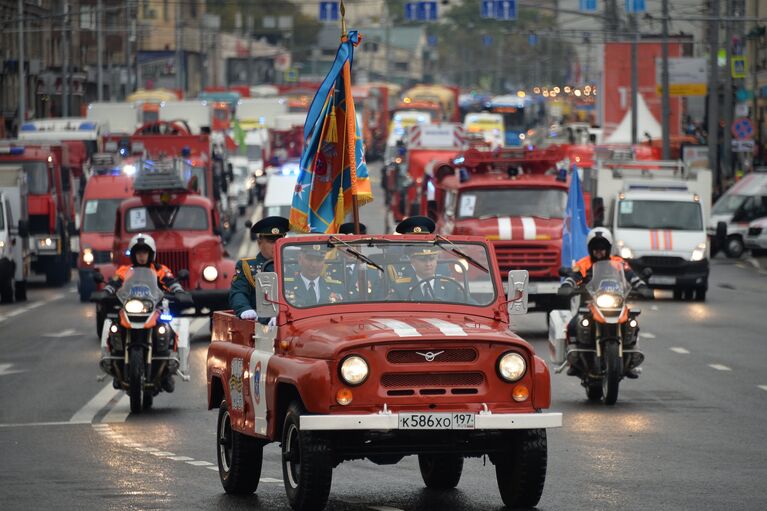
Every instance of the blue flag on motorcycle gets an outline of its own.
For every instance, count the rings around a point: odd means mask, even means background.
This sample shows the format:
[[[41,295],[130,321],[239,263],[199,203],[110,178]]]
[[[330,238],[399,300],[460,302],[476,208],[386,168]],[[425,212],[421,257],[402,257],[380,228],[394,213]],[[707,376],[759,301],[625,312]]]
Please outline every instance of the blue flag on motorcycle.
[[[577,167],[573,165],[573,170],[571,176],[565,215],[562,239],[561,266],[572,267],[576,261],[588,255],[588,251],[586,241],[589,230],[586,220],[586,211],[578,173]]]

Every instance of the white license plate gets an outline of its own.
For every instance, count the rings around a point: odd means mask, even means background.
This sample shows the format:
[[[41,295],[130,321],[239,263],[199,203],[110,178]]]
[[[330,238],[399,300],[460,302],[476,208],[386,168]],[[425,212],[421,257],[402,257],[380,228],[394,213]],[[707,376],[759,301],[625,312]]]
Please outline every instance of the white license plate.
[[[399,429],[409,429],[422,430],[426,429],[447,430],[475,429],[475,414],[471,413],[399,413]]]
[[[651,276],[649,279],[649,283],[651,284],[668,285],[672,285],[676,283],[676,277],[670,276]]]

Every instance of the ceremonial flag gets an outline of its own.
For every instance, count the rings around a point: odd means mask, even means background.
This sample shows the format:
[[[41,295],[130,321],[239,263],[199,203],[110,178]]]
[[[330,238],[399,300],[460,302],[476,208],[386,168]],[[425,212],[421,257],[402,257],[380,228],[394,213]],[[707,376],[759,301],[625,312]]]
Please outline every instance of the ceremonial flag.
[[[564,222],[562,238],[561,266],[572,267],[576,261],[588,255],[588,251],[586,241],[588,235],[589,229],[587,225],[585,207],[577,167],[573,165]]]
[[[352,208],[352,197],[356,196],[358,204],[362,205],[372,200],[372,195],[364,153],[360,128],[357,122],[351,91],[351,67],[353,59],[353,49],[361,40],[357,31],[351,31],[343,36],[333,65],[316,94],[311,104],[304,127],[304,146],[300,161],[299,173],[294,193],[290,218],[291,229],[299,232],[336,233]]]

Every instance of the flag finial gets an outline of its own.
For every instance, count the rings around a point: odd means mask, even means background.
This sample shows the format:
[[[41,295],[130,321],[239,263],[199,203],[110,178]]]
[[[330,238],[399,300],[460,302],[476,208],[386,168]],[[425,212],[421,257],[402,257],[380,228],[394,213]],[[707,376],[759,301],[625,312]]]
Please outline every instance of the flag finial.
[[[346,37],[347,33],[346,29],[345,16],[345,6],[343,0],[341,0],[340,3],[341,25],[341,35],[342,37]]]

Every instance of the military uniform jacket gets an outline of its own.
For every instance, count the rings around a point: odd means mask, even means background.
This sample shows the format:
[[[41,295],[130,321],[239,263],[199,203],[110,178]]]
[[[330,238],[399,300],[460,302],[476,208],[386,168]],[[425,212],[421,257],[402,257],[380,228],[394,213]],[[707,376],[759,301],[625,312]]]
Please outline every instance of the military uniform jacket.
[[[255,275],[259,272],[264,270],[264,263],[268,262],[264,256],[259,253],[255,258],[246,258],[239,260],[236,264],[235,271],[232,281],[229,294],[229,305],[234,311],[238,318],[242,312],[251,309],[255,310],[256,306],[255,287]],[[269,270],[272,271],[271,264]]]
[[[296,273],[291,277],[284,278],[285,299],[291,304],[300,307],[310,306],[315,304],[329,304],[343,301],[344,297],[344,287],[341,281],[336,280],[326,277],[320,276],[318,280],[319,295],[319,299],[315,302],[310,298],[308,290],[300,273]]]
[[[398,273],[394,280],[392,288],[393,292],[393,298],[408,301],[436,301],[466,303],[467,299],[460,287],[454,282],[438,275],[434,278],[428,281],[433,297],[425,297],[424,282],[418,279],[412,266],[406,266],[401,273]],[[422,283],[415,289],[411,289],[420,282]]]

